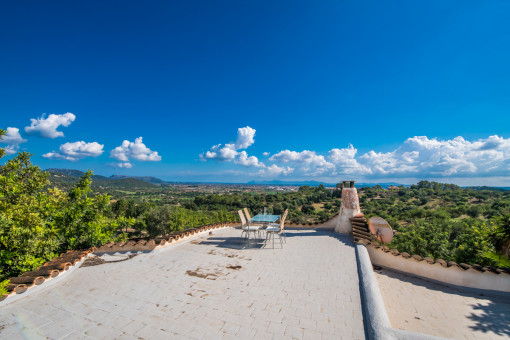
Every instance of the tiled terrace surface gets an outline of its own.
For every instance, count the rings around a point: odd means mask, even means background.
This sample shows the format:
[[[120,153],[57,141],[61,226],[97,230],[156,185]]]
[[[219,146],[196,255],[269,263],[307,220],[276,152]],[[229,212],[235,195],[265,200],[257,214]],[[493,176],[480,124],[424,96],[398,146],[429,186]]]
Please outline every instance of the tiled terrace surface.
[[[317,339],[364,339],[364,330],[355,253],[351,237],[322,231],[302,229],[289,231],[287,241],[283,249],[261,248],[259,243],[248,249],[242,249],[245,244],[239,237],[241,230],[224,229],[183,244],[169,247],[157,252],[139,255],[127,261],[80,268],[64,280],[15,302],[0,307],[0,338],[11,339],[35,338],[100,339],[166,339],[170,338],[213,339],[245,338],[282,339],[300,338]]]
[[[478,293],[463,291],[386,269],[376,270],[376,275],[381,292],[392,327],[405,330],[412,331],[455,339],[510,339],[510,298],[507,294],[494,296],[482,295]]]

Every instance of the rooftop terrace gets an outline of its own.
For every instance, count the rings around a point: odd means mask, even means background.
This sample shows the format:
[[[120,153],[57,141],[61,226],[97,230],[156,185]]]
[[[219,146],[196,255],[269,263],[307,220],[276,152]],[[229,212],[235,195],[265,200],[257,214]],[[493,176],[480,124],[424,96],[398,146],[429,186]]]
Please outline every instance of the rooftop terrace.
[[[64,280],[31,295],[2,307],[0,319],[1,337],[7,339],[39,338],[66,339],[116,338],[137,339],[167,339],[176,336],[195,339],[262,338],[364,339],[364,331],[355,254],[352,237],[313,230],[288,231],[288,240],[283,249],[260,248],[260,243],[249,249],[242,249],[246,243],[241,239],[239,230],[223,229],[182,244],[178,244],[152,253],[141,254],[126,261],[79,268]]]
[[[55,339],[160,339],[179,338],[202,339],[256,338],[293,339],[365,339],[368,319],[364,316],[355,246],[351,236],[316,229],[296,228],[287,232],[287,242],[282,249],[257,243],[248,249],[239,229],[227,228],[218,230],[151,252],[129,257],[124,254],[104,255],[99,258],[89,257],[83,266],[62,276],[61,280],[31,293],[14,301],[5,300],[0,307],[0,339],[46,338]],[[404,278],[388,271],[377,274],[392,327],[436,335],[472,339],[508,338],[510,334],[508,312],[510,305],[507,301],[472,295],[456,295],[443,286],[433,286],[424,280]],[[492,306],[491,310],[475,311],[477,304],[486,305],[489,299]],[[470,310],[480,317],[468,320]],[[448,332],[437,332],[444,327],[449,328]],[[456,310],[453,304],[462,303]],[[103,263],[120,259],[125,261]]]

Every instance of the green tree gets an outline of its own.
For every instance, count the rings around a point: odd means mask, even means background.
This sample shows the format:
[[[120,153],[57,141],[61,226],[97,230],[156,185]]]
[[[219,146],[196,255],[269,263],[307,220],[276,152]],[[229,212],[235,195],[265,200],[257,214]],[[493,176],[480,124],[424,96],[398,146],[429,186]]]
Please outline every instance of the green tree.
[[[172,231],[171,229],[170,218],[171,210],[169,206],[163,206],[161,207],[155,207],[151,209],[143,215],[143,219],[145,228],[149,235],[152,237],[163,235],[168,233]]]
[[[509,259],[510,255],[510,215],[505,215],[497,218],[496,223],[495,229],[491,235],[491,240],[494,245],[496,252]]]
[[[126,216],[126,214],[129,208],[129,203],[126,199],[122,198],[118,200],[111,204],[111,209],[113,213],[114,213],[116,217],[122,216]]]
[[[449,220],[437,220],[430,222],[420,221],[416,221],[411,225],[404,228],[397,233],[389,246],[394,247],[402,252],[435,258],[441,258],[447,261],[487,264],[487,260],[483,258],[482,254],[491,250],[492,247],[489,241],[489,235],[492,229],[487,224],[474,220],[467,222],[456,222]]]
[[[75,249],[88,248],[92,246],[98,246],[118,238],[125,238],[125,235],[118,235],[116,233],[120,223],[126,222],[107,218],[108,207],[110,196],[104,195],[89,196],[92,172],[89,170],[69,192],[61,197],[57,204],[57,209],[53,211],[46,217],[52,221],[52,227],[57,230],[60,246],[62,249]]]
[[[309,204],[304,204],[301,209],[301,211],[305,214],[313,214],[315,211],[315,209],[313,205]]]
[[[58,193],[50,191],[45,194],[39,192],[49,184],[46,173],[42,172],[37,166],[32,165],[29,152],[22,152],[7,162],[4,166],[0,167],[0,274],[4,277],[13,276],[41,265],[45,261],[55,255],[59,245],[55,230],[47,227],[43,211],[52,209],[53,204],[58,198]]]
[[[30,162],[30,154],[22,151],[0,168],[0,280],[13,276],[17,276],[22,272],[35,269],[61,252],[72,249],[87,248],[91,246],[95,246],[125,237],[116,233],[119,224],[117,220],[108,218],[105,214],[108,210],[109,196],[105,195],[89,196],[92,171],[87,172],[80,180],[78,184],[67,193],[55,188],[43,189],[49,185],[48,174]],[[5,155],[4,150],[0,148],[0,155]],[[6,132],[0,130],[0,137]]]

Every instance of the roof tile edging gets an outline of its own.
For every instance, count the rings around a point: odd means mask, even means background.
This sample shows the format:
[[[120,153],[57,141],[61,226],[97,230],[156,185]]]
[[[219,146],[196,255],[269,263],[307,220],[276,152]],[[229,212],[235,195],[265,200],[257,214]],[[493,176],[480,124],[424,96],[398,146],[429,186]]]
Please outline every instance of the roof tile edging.
[[[453,261],[446,262],[444,259],[435,259],[428,257],[423,258],[418,254],[411,255],[406,252],[401,253],[396,249],[390,249],[386,246],[382,245],[373,238],[368,229],[368,225],[363,213],[360,213],[350,219],[353,230],[353,237],[355,238],[355,242],[366,246],[370,245],[374,248],[382,251],[386,253],[390,252],[395,256],[401,256],[405,259],[412,259],[416,261],[424,261],[429,264],[439,264],[443,267],[448,268],[453,267],[464,270],[472,269],[481,272],[491,272],[496,274],[505,273],[510,275],[510,269],[496,267],[490,266],[484,267],[480,265],[476,264],[471,265],[463,263],[458,264]]]
[[[92,253],[95,248],[83,250],[69,251],[58,256],[47,262],[40,267],[33,271],[24,272],[20,276],[10,278],[8,279],[12,282],[6,287],[9,293],[2,296],[0,296],[0,306],[3,302],[8,303],[13,301],[12,297],[18,297],[18,295],[23,293],[32,288],[36,288],[47,282],[51,283],[62,278],[64,274],[70,273],[74,269],[73,264],[78,264],[85,260]],[[5,300],[9,297],[8,301]]]
[[[484,272],[488,272],[496,274],[504,273],[505,274],[510,275],[510,269],[503,268],[490,266],[485,267],[480,265],[476,264],[471,265],[463,263],[457,264],[456,262],[452,261],[447,262],[443,259],[433,259],[429,257],[422,258],[420,255],[410,255],[405,252],[400,253],[397,249],[390,249],[386,246],[381,245],[375,241],[369,241],[365,239],[358,239],[356,243],[363,245],[367,247],[369,246],[375,249],[386,253],[390,253],[395,256],[400,256],[407,260],[424,261],[431,265],[438,264],[445,268],[450,268],[452,267],[460,269],[464,271],[471,270],[484,273]]]
[[[0,297],[0,303],[8,298],[25,292],[30,288],[41,285],[46,281],[53,279],[64,273],[93,253],[109,253],[121,251],[128,252],[138,245],[146,246],[151,249],[145,249],[151,251],[172,245],[179,242],[184,241],[208,231],[231,226],[235,226],[240,223],[234,222],[223,222],[187,229],[157,238],[137,241],[131,239],[124,242],[111,242],[103,245],[98,248],[94,247],[84,250],[69,250],[58,257],[54,258],[35,270],[22,273],[20,276],[9,278],[11,282],[6,288],[9,293]],[[112,250],[119,248],[121,250]]]

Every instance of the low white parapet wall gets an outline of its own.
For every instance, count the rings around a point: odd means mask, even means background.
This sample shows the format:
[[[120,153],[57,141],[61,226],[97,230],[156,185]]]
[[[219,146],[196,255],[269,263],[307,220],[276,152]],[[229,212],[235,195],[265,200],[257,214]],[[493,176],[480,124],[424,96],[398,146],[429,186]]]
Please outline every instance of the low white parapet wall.
[[[44,288],[50,285],[42,283],[53,283],[63,279],[65,273],[67,278],[70,273],[80,267],[83,262],[93,253],[96,255],[119,253],[133,253],[157,251],[180,243],[181,244],[215,230],[226,228],[236,227],[239,223],[217,223],[217,224],[202,226],[181,231],[167,236],[137,241],[131,240],[116,243],[112,242],[99,247],[81,251],[69,251],[49,261],[37,270],[28,273],[34,274],[24,277],[22,274],[23,282],[11,284],[10,294],[0,295],[0,306],[18,300]],[[46,265],[52,265],[51,274],[44,273],[45,276],[40,276],[37,271],[40,269],[50,268]]]
[[[318,222],[305,224],[293,223],[289,222],[285,223],[285,228],[303,228],[324,229],[334,229],[338,223],[340,216],[339,214],[336,214],[328,220],[323,222]]]
[[[443,338],[421,333],[419,333],[392,328],[390,322],[378,284],[377,280],[372,269],[371,260],[367,251],[370,247],[366,247],[360,244],[356,245],[356,252],[359,278],[361,286],[364,314],[364,323],[365,323],[367,339],[372,340],[439,340]]]
[[[370,259],[373,264],[421,277],[457,286],[501,292],[510,292],[510,274],[506,272],[496,273],[489,271],[480,271],[471,267],[464,269],[457,265],[447,266],[438,262],[431,263],[424,260],[417,260],[412,257],[405,258],[400,254],[395,254],[390,251],[386,252],[382,248],[377,249],[370,245],[366,246]]]

